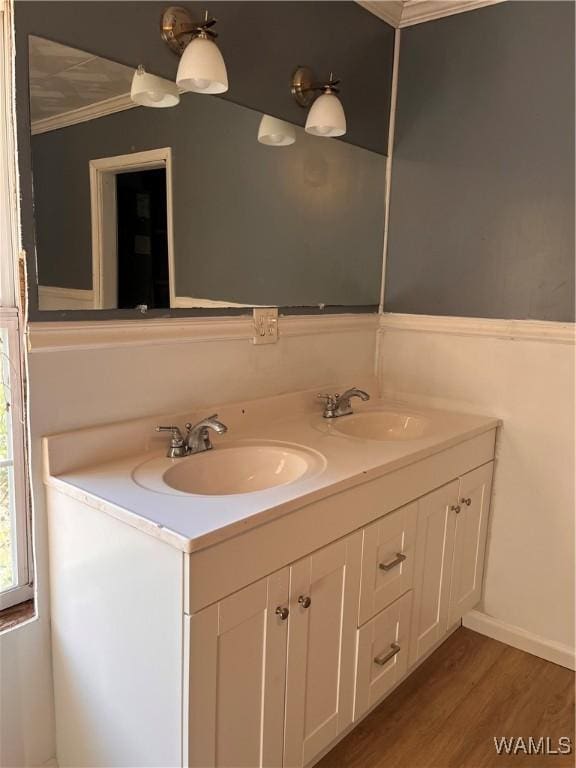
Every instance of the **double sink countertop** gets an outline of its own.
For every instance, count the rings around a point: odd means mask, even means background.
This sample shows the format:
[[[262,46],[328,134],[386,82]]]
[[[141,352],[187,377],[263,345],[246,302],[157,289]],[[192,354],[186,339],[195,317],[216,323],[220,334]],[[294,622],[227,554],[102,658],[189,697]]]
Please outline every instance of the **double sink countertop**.
[[[501,422],[496,418],[413,406],[373,397],[367,404],[352,400],[354,415],[331,420],[323,419],[316,389],[176,415],[114,423],[43,438],[45,483],[50,487],[160,539],[187,553],[208,547],[316,501],[394,471],[498,427]],[[194,422],[216,411],[229,430],[221,436],[210,433],[214,448],[208,452],[175,459],[167,459],[168,435],[154,433],[156,424]],[[230,493],[228,469],[242,473],[245,459],[247,478],[254,469],[258,472],[259,453],[272,474],[286,471],[285,457],[291,463],[285,476],[297,478],[287,483],[250,492]],[[362,437],[377,420],[392,425],[384,440]],[[204,493],[185,493],[167,484],[163,478],[176,477],[181,488],[191,478]],[[224,495],[216,494],[220,476]]]

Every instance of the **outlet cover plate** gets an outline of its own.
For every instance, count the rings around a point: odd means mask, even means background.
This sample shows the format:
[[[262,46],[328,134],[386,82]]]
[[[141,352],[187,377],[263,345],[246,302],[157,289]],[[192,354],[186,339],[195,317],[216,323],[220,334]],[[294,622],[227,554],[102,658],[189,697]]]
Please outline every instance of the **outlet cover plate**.
[[[253,320],[254,330],[253,343],[259,345],[276,343],[278,340],[278,307],[259,307],[253,309]]]

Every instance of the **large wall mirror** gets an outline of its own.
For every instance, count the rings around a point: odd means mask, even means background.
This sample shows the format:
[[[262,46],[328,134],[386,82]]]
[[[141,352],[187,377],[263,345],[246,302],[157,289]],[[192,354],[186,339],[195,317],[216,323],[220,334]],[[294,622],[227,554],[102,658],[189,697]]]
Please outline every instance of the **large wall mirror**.
[[[138,105],[130,95],[136,70],[161,78],[173,96],[178,60],[160,37],[158,19],[164,5],[157,3],[17,3],[17,51],[26,46],[26,67],[18,66],[17,92],[20,142],[25,122],[30,149],[28,169],[23,162],[23,228],[34,232],[25,244],[33,259],[37,299],[31,315],[39,318],[117,316],[244,311],[259,305],[302,311],[341,308],[371,309],[379,302],[382,263],[387,126],[392,47],[391,29],[354,3],[216,3],[210,8],[217,17],[231,88],[221,96],[179,91],[169,109]],[[362,37],[370,29],[369,46],[349,47],[355,64],[338,73],[349,130],[340,139],[313,135],[305,131],[306,110],[293,103],[289,86],[291,72],[316,48],[321,49],[320,63],[338,58],[338,37]],[[260,71],[251,68],[246,46],[257,46],[257,38],[246,40],[246,23],[252,13],[269,35],[268,44],[262,44]],[[309,23],[310,52],[298,50],[298,37],[281,24],[287,6],[300,11],[300,24]],[[111,44],[122,21],[131,20],[130,36],[144,35],[146,53]],[[38,34],[43,19],[50,22],[49,34]],[[371,70],[376,56],[381,70],[376,78]],[[261,83],[247,89],[247,74]],[[357,35],[341,28],[357,22]],[[77,6],[76,24],[69,21],[72,6]],[[284,78],[274,77],[281,58]],[[26,170],[32,186],[27,200]],[[197,4],[188,4],[191,13],[200,13]],[[26,73],[26,103],[21,92]]]

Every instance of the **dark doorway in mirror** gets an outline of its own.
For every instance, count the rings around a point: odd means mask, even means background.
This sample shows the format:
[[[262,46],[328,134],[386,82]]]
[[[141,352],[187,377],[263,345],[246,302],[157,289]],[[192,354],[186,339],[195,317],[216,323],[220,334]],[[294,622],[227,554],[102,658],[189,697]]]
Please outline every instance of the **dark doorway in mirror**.
[[[165,168],[150,169],[116,174],[118,278],[118,309],[130,309],[144,306],[148,309],[170,308],[168,252],[166,177]]]

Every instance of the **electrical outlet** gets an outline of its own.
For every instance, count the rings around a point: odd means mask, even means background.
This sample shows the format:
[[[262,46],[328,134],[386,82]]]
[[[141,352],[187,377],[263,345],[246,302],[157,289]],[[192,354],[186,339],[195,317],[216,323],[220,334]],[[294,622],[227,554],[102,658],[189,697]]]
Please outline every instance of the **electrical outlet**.
[[[253,343],[258,345],[276,343],[278,339],[278,308],[259,307],[253,309],[253,318],[254,330]]]

